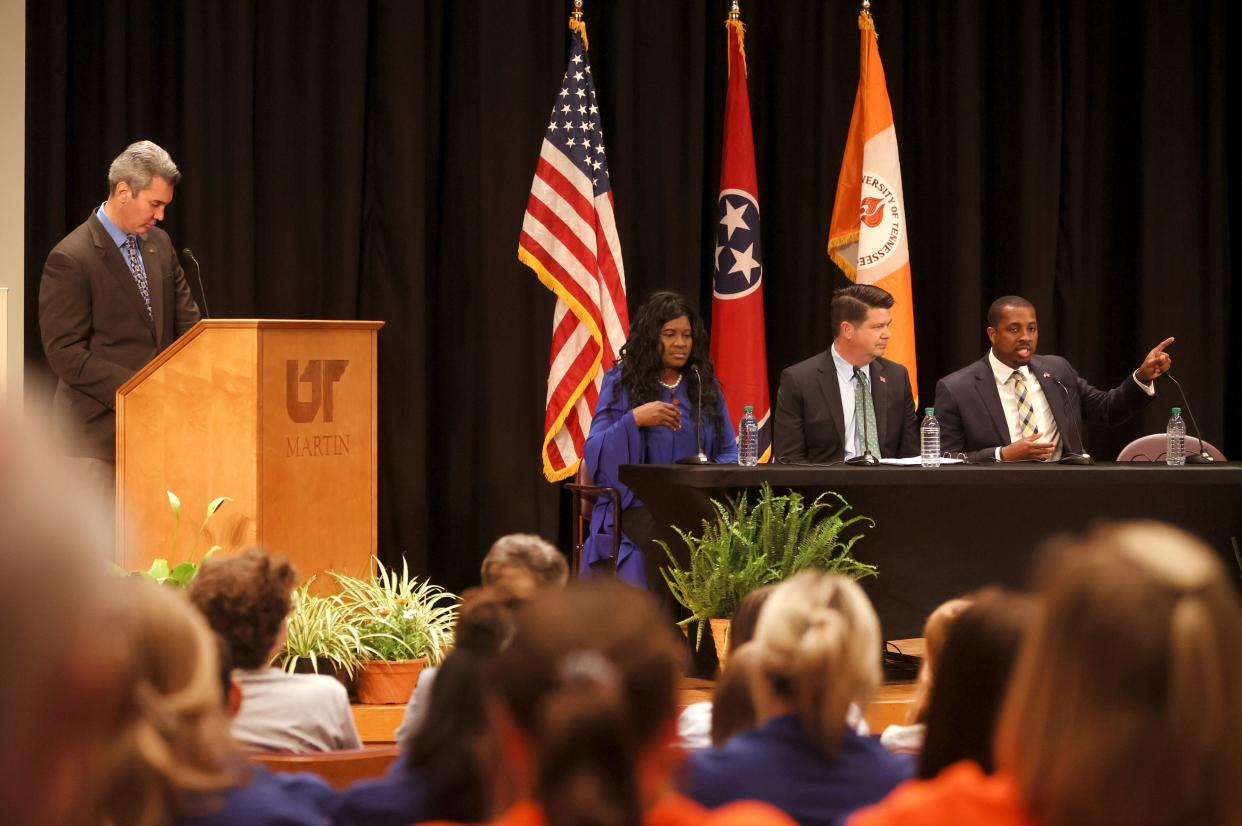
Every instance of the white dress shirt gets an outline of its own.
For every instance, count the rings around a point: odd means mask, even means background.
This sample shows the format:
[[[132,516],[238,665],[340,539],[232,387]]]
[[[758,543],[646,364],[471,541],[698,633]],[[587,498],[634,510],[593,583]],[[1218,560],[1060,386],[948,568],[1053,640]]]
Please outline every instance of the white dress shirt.
[[[1040,383],[1028,366],[1018,368],[1024,379],[1027,392],[1027,400],[1033,411],[1032,424],[1038,428],[1039,441],[1053,442],[1055,446],[1049,461],[1055,461],[1060,458],[1062,451],[1061,438],[1047,398]],[[1023,439],[1018,420],[1018,400],[1015,383],[1010,380],[1014,369],[1002,363],[989,348],[988,357],[1010,434],[1010,443]],[[999,447],[996,454],[996,461],[1002,461]]]
[[[842,405],[844,428],[844,459],[848,460],[863,454],[859,449],[855,418],[855,387],[854,374],[855,366],[844,359],[837,351],[834,343],[830,349],[836,370]],[[869,365],[858,369],[862,370],[865,380],[870,381]]]

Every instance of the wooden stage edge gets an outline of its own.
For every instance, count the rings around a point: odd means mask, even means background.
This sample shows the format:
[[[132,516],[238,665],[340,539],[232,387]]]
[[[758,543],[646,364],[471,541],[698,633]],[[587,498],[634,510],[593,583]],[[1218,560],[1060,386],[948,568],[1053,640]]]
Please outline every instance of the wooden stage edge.
[[[910,681],[884,683],[865,711],[865,717],[872,734],[878,735],[888,725],[905,723],[914,699],[915,685]],[[359,734],[364,744],[371,745],[395,743],[395,732],[400,725],[405,711],[405,705],[353,705],[352,711]],[[711,699],[714,682],[707,679],[684,677],[679,688],[678,706],[682,708],[694,703]],[[924,654],[923,640],[918,638],[892,641],[905,653],[920,657]]]

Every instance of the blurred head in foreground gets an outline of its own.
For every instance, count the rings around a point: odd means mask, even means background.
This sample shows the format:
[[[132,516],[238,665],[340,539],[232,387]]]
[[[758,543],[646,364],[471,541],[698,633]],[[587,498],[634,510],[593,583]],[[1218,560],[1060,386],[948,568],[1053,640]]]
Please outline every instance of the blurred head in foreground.
[[[1164,524],[1137,522],[1101,528],[1046,552],[1038,581],[1043,613],[1020,657],[1002,713],[997,744],[997,765],[1013,774],[1033,818],[1045,823],[1225,826],[1242,822],[1242,613],[1237,590],[1214,555],[1193,536]]]
[[[117,700],[118,689],[110,669],[116,645],[112,631],[102,620],[116,576],[106,569],[111,542],[99,503],[67,473],[66,463],[28,426],[0,408],[0,582],[0,660],[5,671],[0,683],[0,808],[5,822],[30,825],[80,823],[90,808],[92,759],[102,745],[107,721]]]
[[[683,662],[683,646],[648,594],[613,580],[598,578],[574,583],[565,589],[545,591],[521,611],[513,639],[491,664],[490,682],[505,773],[513,784],[502,804],[520,798],[535,799],[549,824],[639,824],[652,792],[651,784],[666,779],[671,768],[668,746],[675,737],[676,690]]]

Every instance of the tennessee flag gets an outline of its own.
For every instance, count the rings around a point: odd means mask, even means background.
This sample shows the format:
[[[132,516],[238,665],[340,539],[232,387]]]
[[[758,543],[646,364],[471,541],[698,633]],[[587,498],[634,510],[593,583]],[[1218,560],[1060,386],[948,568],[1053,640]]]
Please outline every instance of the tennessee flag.
[[[829,232],[828,254],[852,282],[881,286],[895,297],[891,334],[886,356],[906,367],[917,399],[917,380],[913,307],[906,218],[895,128],[873,21],[869,12],[864,10],[858,19],[861,36],[860,77],[839,178]]]
[[[729,83],[726,102],[713,288],[711,353],[729,411],[736,421],[741,419],[744,405],[752,405],[759,428],[759,461],[769,461],[772,432],[767,374],[763,300],[763,279],[757,182],[748,95],[743,26],[735,5],[726,24],[729,41]]]

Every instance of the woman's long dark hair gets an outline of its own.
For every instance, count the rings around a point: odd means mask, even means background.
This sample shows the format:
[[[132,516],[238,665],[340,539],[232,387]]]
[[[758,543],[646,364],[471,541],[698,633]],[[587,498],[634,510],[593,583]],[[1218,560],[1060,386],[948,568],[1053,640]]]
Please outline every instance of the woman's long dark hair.
[[[659,291],[652,294],[640,307],[630,327],[629,337],[620,352],[621,383],[625,390],[631,408],[660,399],[662,394],[659,378],[663,367],[660,329],[671,320],[686,316],[690,322],[692,334],[692,350],[684,373],[693,375],[692,366],[697,366],[703,386],[703,414],[712,425],[718,437],[723,436],[725,425],[723,407],[710,353],[708,331],[697,309],[681,295],[670,291]],[[699,416],[697,387],[692,390],[688,387],[690,403],[696,420]]]
[[[492,779],[483,756],[490,734],[485,694],[487,669],[513,633],[515,612],[523,601],[499,587],[478,590],[468,599],[456,629],[456,647],[442,662],[433,685],[426,720],[412,739],[404,757],[407,770],[427,781],[426,811],[410,815],[416,820],[440,820],[475,823],[486,821],[491,814]]]

